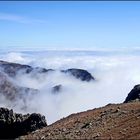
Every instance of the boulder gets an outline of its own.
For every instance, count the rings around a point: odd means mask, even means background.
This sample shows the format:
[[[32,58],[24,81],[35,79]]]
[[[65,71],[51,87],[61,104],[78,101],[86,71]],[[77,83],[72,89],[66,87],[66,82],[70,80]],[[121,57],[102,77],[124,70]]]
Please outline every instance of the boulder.
[[[137,99],[140,100],[140,83],[139,85],[135,85],[134,87],[130,92],[126,98],[124,102],[125,103],[132,101]]]
[[[4,139],[15,138],[19,136],[27,134],[29,132],[31,132],[44,127],[47,126],[46,119],[45,121],[45,116],[43,116],[40,114],[32,113],[34,114],[29,114],[25,115],[19,114],[14,113],[13,110],[10,110],[6,108],[0,108],[0,139]]]

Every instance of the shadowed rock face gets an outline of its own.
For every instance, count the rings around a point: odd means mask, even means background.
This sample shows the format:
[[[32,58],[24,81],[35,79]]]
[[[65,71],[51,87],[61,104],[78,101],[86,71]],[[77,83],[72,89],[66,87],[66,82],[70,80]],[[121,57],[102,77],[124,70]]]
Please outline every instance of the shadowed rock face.
[[[52,93],[59,93],[62,89],[62,85],[57,85],[53,87],[52,88]]]
[[[5,72],[8,76],[13,77],[17,75],[18,73],[18,72],[22,71],[22,73],[26,73],[27,74],[31,73],[31,72],[36,74],[39,73],[47,73],[49,71],[54,71],[52,69],[48,69],[37,67],[34,68],[28,65],[23,65],[15,63],[11,63],[3,61],[0,61],[0,67],[3,72]]]
[[[28,94],[32,94],[40,92],[36,89],[34,89],[26,87],[21,87],[13,83],[11,80],[12,77],[13,81],[17,74],[31,74],[30,76],[34,78],[35,77],[39,78],[38,77],[39,75],[37,74],[44,74],[42,73],[48,74],[49,71],[55,71],[52,69],[48,69],[37,67],[34,68],[28,65],[23,65],[15,63],[12,63],[4,61],[0,61],[0,93],[2,93],[6,98],[10,100],[14,100],[15,98],[19,98],[24,99],[22,98]],[[72,68],[73,69],[68,69],[60,71],[66,74],[70,74],[76,78],[81,80],[84,81],[89,81],[94,80],[94,78],[88,71],[80,69]],[[61,82],[60,84],[53,87],[52,89],[52,93],[57,93],[61,91],[62,87]]]
[[[124,102],[125,103],[132,101],[137,99],[140,100],[140,85],[135,85],[134,87],[130,92],[126,98]]]
[[[83,81],[87,81],[87,82],[92,80],[96,80],[94,78],[88,71],[81,69],[71,68],[73,69],[62,70],[61,72],[67,73],[71,73],[70,74],[78,79],[82,80]]]
[[[10,76],[12,76],[10,77],[16,76],[17,72],[21,70],[26,73],[30,73],[33,69],[31,66],[18,64],[14,63],[4,62],[6,61],[0,61],[0,66],[3,71],[4,72]]]
[[[1,71],[2,71],[7,74],[7,75],[11,77],[15,77],[18,73],[22,72],[22,74],[32,74],[33,77],[37,75],[37,74],[41,74],[50,72],[51,71],[56,71],[52,69],[47,69],[39,67],[34,67],[34,68],[28,65],[23,65],[15,63],[12,63],[4,61],[0,61],[0,67]],[[83,81],[87,81],[87,82],[92,80],[96,80],[95,79],[88,71],[81,69],[72,68],[70,69],[62,70],[60,71],[64,73],[68,73],[70,74],[76,78],[81,80]]]
[[[3,139],[11,138],[15,138],[19,136],[27,134],[29,132],[31,132],[41,128],[47,126],[46,119],[45,121],[45,116],[39,115],[41,114],[36,114],[36,113],[24,115],[20,114],[13,113],[13,110],[9,110],[6,108],[0,108],[0,139],[5,138]]]

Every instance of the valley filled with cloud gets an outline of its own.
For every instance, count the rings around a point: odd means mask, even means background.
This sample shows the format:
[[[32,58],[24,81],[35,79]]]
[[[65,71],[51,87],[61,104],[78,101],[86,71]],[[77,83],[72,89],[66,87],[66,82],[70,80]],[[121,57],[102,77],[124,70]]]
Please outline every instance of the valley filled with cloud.
[[[0,60],[16,63],[28,65],[34,67],[39,67],[47,69],[52,69],[55,71],[50,71],[46,73],[37,74],[35,73],[28,74],[21,71],[13,78],[9,77],[10,80],[16,85],[22,87],[26,87],[40,91],[36,94],[21,93],[25,95],[24,100],[19,98],[12,102],[8,100],[1,94],[0,105],[4,107],[13,108],[17,112],[26,113],[30,113],[37,112],[45,115],[47,120],[48,124],[50,124],[58,120],[71,114],[103,106],[109,103],[119,103],[123,102],[125,98],[130,91],[133,87],[135,85],[140,83],[140,75],[139,77],[140,67],[139,63],[140,57],[137,52],[132,54],[130,53],[117,52],[113,51],[100,51],[102,50],[94,51],[75,50],[67,51],[68,50],[62,51],[48,51],[34,51],[12,52],[6,52],[0,54]],[[62,73],[61,70],[71,69],[69,68],[74,68],[86,70],[93,76],[95,80],[87,81],[83,81],[74,77],[71,75]],[[58,85],[61,85],[61,89],[55,93],[52,92],[52,88]]]

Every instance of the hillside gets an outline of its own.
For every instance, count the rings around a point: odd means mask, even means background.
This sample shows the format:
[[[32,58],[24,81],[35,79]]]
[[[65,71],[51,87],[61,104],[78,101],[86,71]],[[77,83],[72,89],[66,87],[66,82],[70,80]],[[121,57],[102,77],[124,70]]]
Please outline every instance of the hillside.
[[[108,105],[104,107],[91,110],[71,115],[58,121],[51,125],[44,128],[31,133],[31,134],[21,137],[23,139],[75,139],[140,139],[140,102],[136,100],[134,101],[129,103],[115,104],[108,104]]]

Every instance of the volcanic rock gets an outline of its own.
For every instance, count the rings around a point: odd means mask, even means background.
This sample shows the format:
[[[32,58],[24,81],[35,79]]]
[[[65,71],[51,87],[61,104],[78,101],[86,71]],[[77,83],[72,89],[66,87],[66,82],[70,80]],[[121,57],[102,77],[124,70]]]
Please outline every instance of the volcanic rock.
[[[125,103],[132,101],[137,99],[140,100],[140,85],[135,85],[134,87],[130,92],[126,98],[124,102]]]
[[[0,61],[0,66],[1,70],[11,77],[14,77],[15,76],[20,72],[27,74],[32,73],[37,74],[46,73],[50,71],[54,71],[51,69],[47,69],[39,67],[36,67],[34,68],[28,65],[24,65],[16,63],[12,63],[4,61]]]
[[[52,93],[57,93],[61,91],[62,89],[62,85],[60,84],[61,85],[57,85],[52,88]]]
[[[121,139],[140,139],[140,102],[138,101],[134,102],[133,102],[118,104],[112,104],[102,107],[78,113],[73,114],[54,123],[35,132],[19,138],[22,140],[23,139],[42,139],[40,138],[47,139],[98,139],[102,139],[107,140],[114,139],[112,140]]]
[[[78,79],[82,80],[83,81],[87,81],[87,82],[92,80],[96,80],[95,79],[88,71],[81,69],[72,68],[72,69],[63,70],[60,72],[68,73],[77,78]]]
[[[28,65],[23,65],[21,64],[8,62],[4,61],[0,61],[0,70],[7,74],[8,76],[13,77],[14,77],[21,72],[23,74],[32,74],[33,78],[34,77],[38,74],[42,74],[47,73],[52,71],[56,71],[53,69],[47,69],[39,67],[32,67]],[[78,79],[82,80],[83,81],[88,81],[95,80],[95,79],[88,71],[81,69],[72,68],[70,69],[62,70],[60,71],[64,73],[68,73],[70,74]]]
[[[26,73],[30,73],[33,69],[31,66],[18,64],[16,63],[12,63],[4,61],[0,61],[0,67],[3,71],[4,72],[7,74],[12,77],[16,75],[18,71],[22,70],[22,71]]]
[[[43,116],[40,114],[32,113],[34,114],[29,114],[25,115],[19,114],[14,113],[13,110],[10,110],[6,108],[0,108],[0,139],[5,138],[3,139],[11,138],[15,138],[19,136],[27,134],[29,132],[31,132],[41,128],[47,126],[46,119],[45,121],[45,116]]]

